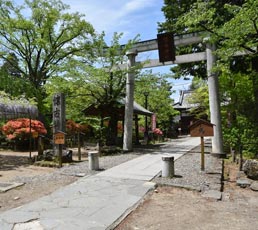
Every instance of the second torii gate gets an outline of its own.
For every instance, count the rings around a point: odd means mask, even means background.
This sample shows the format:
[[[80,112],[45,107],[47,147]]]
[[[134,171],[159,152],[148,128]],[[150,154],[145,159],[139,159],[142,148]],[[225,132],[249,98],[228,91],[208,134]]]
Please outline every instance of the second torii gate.
[[[181,46],[193,44],[202,42],[206,44],[206,51],[197,53],[176,56],[175,61],[171,61],[162,63],[157,59],[152,60],[148,60],[148,63],[144,64],[144,68],[148,68],[169,65],[187,63],[206,60],[207,62],[208,90],[209,88],[209,102],[211,118],[211,123],[214,124],[214,135],[212,138],[212,154],[220,156],[224,156],[223,148],[223,144],[221,122],[220,106],[219,95],[219,89],[218,76],[212,69],[216,61],[215,55],[213,53],[215,50],[215,46],[209,43],[209,39],[204,40],[198,33],[189,34],[177,36],[174,37],[174,46]],[[133,71],[129,71],[127,75],[126,86],[125,118],[124,128],[123,151],[132,151],[132,138],[133,116],[134,87],[134,75],[135,75]],[[153,39],[136,43],[132,48],[127,54],[128,58],[127,68],[129,69],[136,64],[135,59],[138,53],[156,50],[158,50],[158,43],[157,39]]]

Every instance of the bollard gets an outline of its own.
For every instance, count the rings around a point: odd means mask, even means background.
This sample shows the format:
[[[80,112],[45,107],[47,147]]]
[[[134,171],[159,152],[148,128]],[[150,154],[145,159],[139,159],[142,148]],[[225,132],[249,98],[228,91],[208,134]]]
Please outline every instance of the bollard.
[[[163,163],[162,172],[162,177],[167,177],[172,178],[174,175],[174,157],[172,156],[163,156],[162,159]]]
[[[99,162],[98,155],[98,151],[91,151],[88,153],[89,169],[92,170],[99,170]]]

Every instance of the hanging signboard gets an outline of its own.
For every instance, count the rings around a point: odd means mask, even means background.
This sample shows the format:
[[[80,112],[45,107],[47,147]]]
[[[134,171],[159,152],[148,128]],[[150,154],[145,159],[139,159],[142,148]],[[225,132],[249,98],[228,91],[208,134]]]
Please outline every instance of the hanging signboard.
[[[39,132],[33,132],[32,135],[33,138],[37,138],[39,136],[38,133]]]
[[[158,46],[159,56],[159,61],[163,63],[166,62],[171,61],[175,61],[175,51],[174,38],[173,33],[164,33],[162,34],[158,34],[157,37]]]
[[[190,135],[193,137],[203,137],[212,136],[214,135],[213,130],[213,124],[207,121],[203,120],[198,120],[189,127],[190,129]]]
[[[57,144],[65,144],[65,133],[61,132],[58,132],[54,134],[54,143]]]
[[[190,128],[190,133],[191,137],[200,137],[201,141],[201,170],[204,171],[205,167],[205,163],[204,146],[204,137],[211,136],[213,136],[214,135],[213,128],[214,125],[211,123],[207,121],[203,120],[200,119],[192,124],[189,128]]]

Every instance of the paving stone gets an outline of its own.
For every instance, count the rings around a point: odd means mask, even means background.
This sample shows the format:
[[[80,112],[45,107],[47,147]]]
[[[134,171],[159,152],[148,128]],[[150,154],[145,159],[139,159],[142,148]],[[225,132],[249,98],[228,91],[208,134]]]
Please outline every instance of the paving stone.
[[[12,229],[15,230],[26,230],[31,229],[44,230],[39,221],[37,220],[35,221],[34,221],[27,223],[21,223],[15,224],[14,228]]]
[[[236,181],[237,185],[241,187],[241,188],[245,188],[250,186],[251,184],[250,180],[246,178],[241,178]]]
[[[5,192],[14,188],[24,185],[24,183],[7,182],[6,182],[0,182],[0,192]]]
[[[202,197],[215,200],[221,200],[222,196],[222,193],[220,191],[214,190],[210,190],[206,191],[202,193]]]

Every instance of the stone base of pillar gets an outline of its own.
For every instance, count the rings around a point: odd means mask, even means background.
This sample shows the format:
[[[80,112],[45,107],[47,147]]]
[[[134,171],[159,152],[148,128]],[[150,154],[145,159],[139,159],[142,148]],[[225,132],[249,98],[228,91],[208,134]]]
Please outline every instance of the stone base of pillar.
[[[174,157],[170,156],[163,156],[162,159],[163,164],[162,169],[162,177],[166,177],[171,178],[174,176]]]
[[[92,151],[88,153],[88,157],[89,167],[90,170],[99,170],[99,156],[98,151]]]

